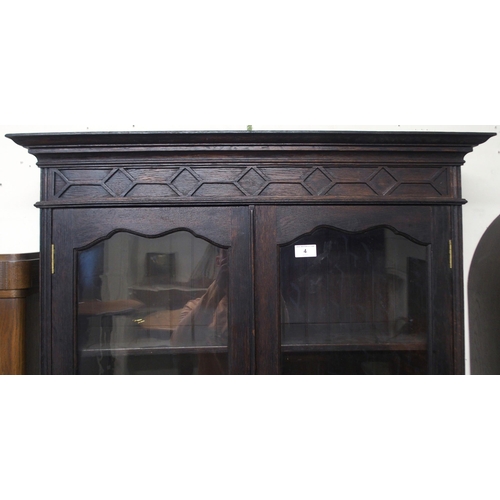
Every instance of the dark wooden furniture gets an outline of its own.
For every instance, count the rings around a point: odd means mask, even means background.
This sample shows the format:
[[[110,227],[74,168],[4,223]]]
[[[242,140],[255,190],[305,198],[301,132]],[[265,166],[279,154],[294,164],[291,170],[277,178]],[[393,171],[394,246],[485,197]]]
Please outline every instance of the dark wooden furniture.
[[[42,174],[41,226],[42,230],[42,373],[247,373],[464,374],[463,296],[460,168],[467,153],[494,134],[472,133],[280,132],[169,132],[145,133],[16,134],[7,136],[36,155]],[[91,300],[137,300],[132,291],[153,286],[142,270],[147,255],[164,256],[165,281],[173,252],[177,268],[170,281],[179,288],[208,290],[205,295],[189,297],[195,312],[186,317],[191,337],[174,324],[165,326],[165,338],[144,335],[145,314],[179,318],[181,299],[158,313],[153,300],[143,312],[115,318],[114,340],[98,338],[98,327],[78,313],[78,303],[88,295]],[[218,260],[219,271],[210,270],[201,252]],[[209,319],[200,305],[214,299]],[[189,283],[182,276],[182,266],[190,260]],[[93,270],[87,272],[84,264],[93,257]]]
[[[38,293],[39,279],[39,254],[34,252],[29,254],[6,254],[0,255],[0,375],[15,375],[33,373],[33,365],[37,363],[33,358],[38,351],[39,297]]]

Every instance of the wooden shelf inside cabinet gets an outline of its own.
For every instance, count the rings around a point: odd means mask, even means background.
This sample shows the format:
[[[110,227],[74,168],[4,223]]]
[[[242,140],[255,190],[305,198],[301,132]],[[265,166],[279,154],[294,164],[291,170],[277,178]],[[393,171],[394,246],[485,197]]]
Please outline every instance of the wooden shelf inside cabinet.
[[[338,331],[329,333],[325,326],[319,325],[285,325],[282,340],[282,352],[299,352],[355,350],[364,351],[425,351],[428,346],[427,335],[423,333],[417,334],[401,333],[397,334],[389,334],[382,331],[376,331],[376,325],[370,330],[365,327],[365,331],[359,330],[351,332],[347,331]],[[344,330],[347,326],[351,327],[351,325],[344,325]],[[331,324],[326,326],[331,328]]]
[[[228,349],[227,346],[202,346],[198,345],[186,346],[171,346],[168,340],[162,342],[154,339],[143,339],[123,344],[118,344],[113,347],[106,347],[102,348],[97,345],[92,346],[82,349],[82,357],[89,357],[102,355],[121,356],[132,356],[167,355],[200,354],[227,353]]]
[[[168,292],[185,294],[190,295],[194,294],[196,295],[204,293],[208,289],[205,287],[194,287],[177,285],[163,284],[148,284],[144,285],[134,285],[128,288],[132,291],[155,292]]]
[[[167,284],[140,284],[129,287],[129,291],[130,295],[140,301],[153,305],[166,307],[168,309],[178,308],[189,300],[200,296],[207,291],[207,287],[195,287],[187,285]]]
[[[282,343],[282,352],[316,352],[339,351],[427,351],[427,339],[420,337],[406,338],[394,339],[389,341],[376,343],[368,341],[364,341],[359,339],[351,339],[348,341],[343,341],[339,340],[329,343]]]

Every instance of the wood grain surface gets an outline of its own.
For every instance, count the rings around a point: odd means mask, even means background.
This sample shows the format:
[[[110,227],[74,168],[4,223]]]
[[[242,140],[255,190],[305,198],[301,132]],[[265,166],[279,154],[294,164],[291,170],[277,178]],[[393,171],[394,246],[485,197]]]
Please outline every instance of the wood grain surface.
[[[38,254],[9,254],[0,256],[0,375],[11,375],[24,374],[26,369],[26,310],[26,297],[38,288]]]

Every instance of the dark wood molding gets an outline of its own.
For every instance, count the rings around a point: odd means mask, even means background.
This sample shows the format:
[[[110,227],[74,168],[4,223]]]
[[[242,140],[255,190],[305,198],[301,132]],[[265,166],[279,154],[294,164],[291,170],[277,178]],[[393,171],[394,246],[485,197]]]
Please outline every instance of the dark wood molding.
[[[254,131],[250,132],[232,131],[173,131],[169,132],[95,132],[6,134],[18,144],[38,151],[64,150],[80,152],[88,148],[98,151],[124,149],[133,150],[144,147],[151,151],[160,148],[211,149],[248,149],[307,150],[325,148],[364,149],[376,148],[380,150],[384,148],[412,147],[416,150],[423,150],[427,148],[437,148],[441,150],[462,148],[468,150],[496,134],[490,133],[462,132],[419,132],[351,131]]]
[[[482,133],[324,132],[206,132],[31,134],[11,134],[7,136],[33,153],[44,173],[42,202],[52,206],[91,203],[159,203],[166,204],[207,202],[224,199],[226,203],[248,203],[255,204],[291,201],[299,203],[318,202],[347,203],[352,202],[395,203],[415,200],[442,203],[459,202],[460,196],[455,173],[473,147],[485,141],[494,134]]]

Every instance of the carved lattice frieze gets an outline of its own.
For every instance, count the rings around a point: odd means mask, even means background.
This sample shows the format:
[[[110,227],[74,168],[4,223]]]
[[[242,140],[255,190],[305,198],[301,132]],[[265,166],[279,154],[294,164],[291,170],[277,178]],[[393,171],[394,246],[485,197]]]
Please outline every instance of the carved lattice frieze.
[[[85,168],[64,168],[54,169],[52,179],[53,198],[66,199],[89,198],[126,198],[201,197],[312,197],[322,196],[333,197],[386,197],[409,196],[445,197],[450,195],[449,167],[401,167],[371,166],[355,167],[347,165],[324,166],[312,165],[277,167],[271,165],[229,166],[214,166],[145,167]]]

